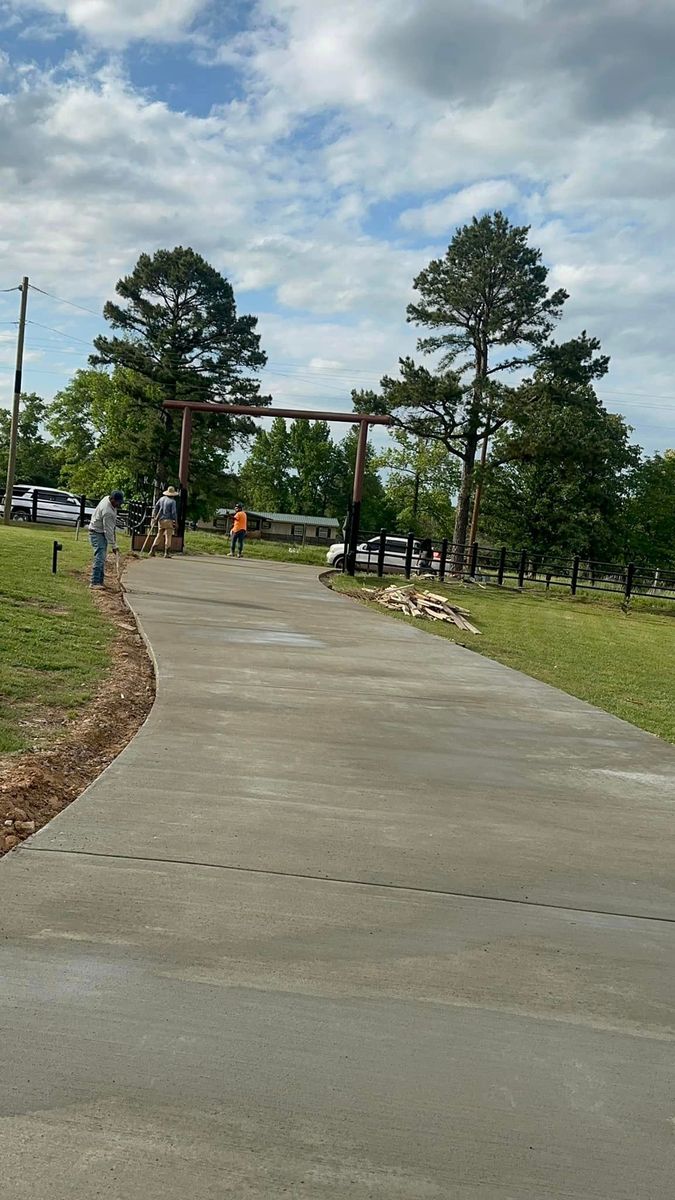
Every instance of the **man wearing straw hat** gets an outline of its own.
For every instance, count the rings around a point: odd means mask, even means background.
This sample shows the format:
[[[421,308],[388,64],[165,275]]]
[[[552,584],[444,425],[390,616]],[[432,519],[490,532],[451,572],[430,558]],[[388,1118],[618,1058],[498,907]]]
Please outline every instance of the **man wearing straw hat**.
[[[157,525],[157,534],[150,550],[150,557],[154,557],[157,548],[162,538],[164,539],[164,557],[168,559],[170,555],[172,536],[177,524],[177,511],[175,499],[180,493],[172,487],[168,487],[154,505],[152,516],[152,523]]]

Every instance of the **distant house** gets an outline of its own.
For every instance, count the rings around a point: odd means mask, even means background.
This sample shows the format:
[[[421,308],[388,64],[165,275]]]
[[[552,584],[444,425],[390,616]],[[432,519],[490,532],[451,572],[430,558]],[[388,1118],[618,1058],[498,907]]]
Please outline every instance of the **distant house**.
[[[284,513],[260,512],[247,509],[248,527],[248,536],[265,540],[274,540],[307,544],[329,544],[341,538],[341,524],[336,518],[320,516],[308,516]],[[225,508],[217,511],[214,520],[216,529],[229,533],[235,509]]]

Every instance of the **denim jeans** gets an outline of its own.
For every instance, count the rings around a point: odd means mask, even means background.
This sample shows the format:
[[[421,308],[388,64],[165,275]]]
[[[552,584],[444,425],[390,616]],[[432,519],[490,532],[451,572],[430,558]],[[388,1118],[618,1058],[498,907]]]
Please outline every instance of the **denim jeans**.
[[[91,580],[91,585],[102,585],[104,582],[105,563],[107,550],[107,540],[104,534],[90,530],[90,540],[94,553],[93,566]]]
[[[246,530],[240,530],[233,535],[231,541],[231,553],[233,557],[238,550],[239,556],[242,556],[246,534]]]

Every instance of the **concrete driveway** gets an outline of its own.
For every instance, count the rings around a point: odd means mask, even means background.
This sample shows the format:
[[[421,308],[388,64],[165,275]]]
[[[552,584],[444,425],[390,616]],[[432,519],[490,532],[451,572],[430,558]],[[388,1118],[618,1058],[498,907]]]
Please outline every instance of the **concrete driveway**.
[[[2,1050],[0,1100],[3,1193],[9,1200],[108,1197],[141,1200],[293,1197],[338,1200],[670,1200],[675,1164],[673,817],[675,752],[659,740],[540,683],[329,593],[309,568],[252,561],[176,559],[135,566],[128,580],[129,598],[157,657],[160,694],[149,720],[132,744],[76,803],[0,865]]]

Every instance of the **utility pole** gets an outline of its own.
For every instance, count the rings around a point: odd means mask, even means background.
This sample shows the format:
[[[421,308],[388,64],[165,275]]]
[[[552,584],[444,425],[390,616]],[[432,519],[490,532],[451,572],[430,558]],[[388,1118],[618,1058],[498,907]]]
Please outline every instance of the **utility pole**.
[[[17,342],[13,404],[11,425],[4,508],[4,523],[9,524],[11,520],[11,513],[16,461],[20,399],[22,387],[22,371],[27,303],[29,286],[29,277],[24,277],[20,286],[21,298]]]

